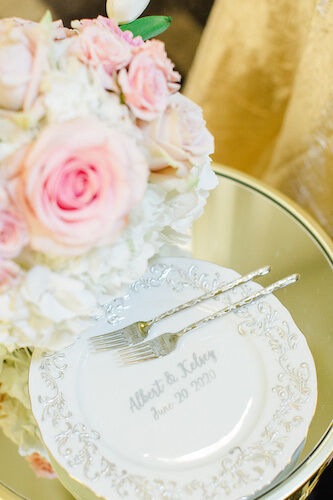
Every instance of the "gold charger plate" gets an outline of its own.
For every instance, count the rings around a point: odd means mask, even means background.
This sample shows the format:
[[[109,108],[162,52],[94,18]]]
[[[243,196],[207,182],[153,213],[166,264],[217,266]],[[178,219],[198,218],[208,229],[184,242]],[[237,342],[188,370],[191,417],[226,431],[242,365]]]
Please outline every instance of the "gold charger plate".
[[[196,222],[193,232],[193,257],[210,261],[225,267],[235,269],[242,274],[266,264],[274,266],[270,276],[262,279],[262,285],[293,272],[301,272],[302,278],[297,287],[297,294],[293,288],[278,291],[277,296],[289,310],[297,324],[306,337],[316,363],[318,379],[318,406],[299,462],[288,478],[264,495],[261,499],[279,500],[293,496],[293,500],[300,498],[310,490],[333,455],[333,430],[332,426],[333,402],[331,397],[333,374],[333,334],[332,330],[333,320],[332,300],[333,280],[333,249],[332,242],[312,219],[287,198],[250,177],[227,168],[214,165],[220,180],[218,188],[211,194],[203,216]],[[18,456],[16,447],[0,434],[0,499],[5,500],[27,499],[32,500],[69,500],[73,498],[61,485],[59,481],[36,479],[23,458]]]
[[[249,176],[228,168],[215,165],[217,173],[221,176],[220,185],[211,195],[203,217],[197,221],[194,229],[193,248],[193,256],[206,259],[236,269],[241,273],[263,262],[268,263],[274,267],[269,277],[263,277],[263,284],[276,276],[299,272],[302,276],[297,290],[286,289],[276,294],[283,304],[287,306],[298,326],[306,337],[316,363],[318,379],[318,404],[300,460],[290,476],[261,498],[279,500],[291,497],[295,500],[306,496],[315,484],[319,475],[333,457],[333,426],[332,422],[333,408],[332,390],[333,380],[333,312],[332,308],[333,288],[333,242],[314,220],[292,201],[271,188]]]

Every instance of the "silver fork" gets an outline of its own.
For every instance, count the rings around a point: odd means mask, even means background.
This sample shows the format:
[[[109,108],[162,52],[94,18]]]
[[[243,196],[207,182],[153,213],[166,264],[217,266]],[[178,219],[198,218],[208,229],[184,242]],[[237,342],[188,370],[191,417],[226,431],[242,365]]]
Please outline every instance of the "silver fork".
[[[163,319],[197,304],[203,301],[228,291],[257,277],[267,274],[271,270],[271,266],[265,266],[239,278],[217,289],[208,292],[198,297],[161,314],[148,321],[139,321],[113,332],[110,332],[96,336],[93,336],[88,339],[88,348],[93,352],[102,351],[112,349],[118,349],[122,347],[134,345],[142,341],[147,337],[152,326]]]
[[[123,365],[127,365],[136,364],[145,361],[164,356],[174,351],[181,337],[188,332],[207,324],[207,323],[244,306],[263,296],[270,294],[279,289],[287,286],[295,282],[300,278],[300,274],[293,274],[274,283],[254,293],[238,302],[231,304],[225,308],[215,313],[187,326],[181,330],[175,333],[165,333],[151,340],[139,344],[135,346],[121,349],[117,353]]]

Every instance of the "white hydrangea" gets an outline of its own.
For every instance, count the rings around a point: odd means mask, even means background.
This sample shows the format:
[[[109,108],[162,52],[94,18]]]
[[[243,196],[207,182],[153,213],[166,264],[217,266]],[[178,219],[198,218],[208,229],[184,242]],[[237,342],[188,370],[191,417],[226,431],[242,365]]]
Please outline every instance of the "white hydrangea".
[[[98,306],[96,296],[88,290],[83,282],[54,272],[47,266],[35,265],[27,272],[19,285],[10,289],[7,293],[0,296],[0,315],[2,319],[0,327],[0,343],[5,345],[12,350],[21,346],[47,347],[59,349],[75,341],[79,334],[90,325],[90,317],[100,314],[101,310]]]
[[[96,317],[103,315],[108,304],[116,297],[126,293],[126,288],[145,273],[149,259],[166,248],[186,245],[190,239],[190,227],[203,211],[209,191],[217,185],[217,179],[210,166],[209,154],[213,152],[213,138],[206,128],[201,109],[177,91],[179,76],[166,56],[160,42],[148,42],[146,56],[156,56],[165,74],[165,110],[159,107],[164,102],[158,91],[153,95],[157,98],[147,115],[142,108],[146,97],[143,84],[140,107],[132,104],[130,92],[126,94],[124,84],[130,54],[133,62],[142,41],[122,33],[114,23],[100,17],[92,21],[102,38],[88,38],[90,51],[83,58],[75,43],[90,22],[75,22],[76,30],[65,30],[60,21],[53,26],[49,15],[42,22],[42,32],[48,35],[42,48],[45,59],[41,59],[39,68],[19,83],[27,98],[20,107],[0,109],[0,155],[1,209],[11,211],[18,230],[29,232],[30,242],[22,237],[17,251],[8,256],[2,254],[2,277],[0,299],[0,428],[18,445],[21,454],[30,455],[35,452],[48,457],[31,411],[28,393],[28,371],[32,350],[36,347],[58,350],[74,342]],[[95,132],[97,139],[89,149],[101,153],[103,137],[129,137],[123,149],[130,148],[130,167],[127,174],[116,153],[114,162],[118,169],[111,169],[114,182],[90,180],[96,187],[86,197],[95,202],[105,185],[111,190],[104,197],[112,200],[114,190],[119,188],[118,197],[122,201],[121,186],[128,183],[128,205],[121,209],[118,231],[104,239],[105,225],[117,210],[101,207],[94,220],[103,221],[101,238],[96,240],[93,232],[84,254],[61,247],[64,242],[55,229],[54,239],[43,231],[55,213],[49,207],[72,210],[71,195],[75,198],[85,184],[82,173],[87,174],[88,166],[98,172],[99,160],[95,163],[85,151],[86,163],[82,162],[67,170],[66,179],[52,195],[45,189],[42,193],[53,202],[43,207],[42,213],[34,207],[35,200],[40,201],[24,176],[32,172],[34,181],[39,180],[41,170],[49,168],[49,158],[54,168],[59,166],[55,160],[59,150],[64,151],[64,143],[56,139],[59,130],[70,146],[75,145],[73,125],[81,150],[85,150],[87,141]],[[108,69],[101,63],[110,46],[109,29],[114,30],[127,46],[124,59],[111,56],[109,61],[118,65]],[[150,0],[126,1],[126,10],[140,12]],[[109,0],[107,8],[113,12],[124,13],[122,2]],[[68,168],[76,154],[70,149],[59,167]],[[108,166],[112,149],[107,149],[102,164]],[[16,232],[8,225],[3,240],[11,233],[15,240]],[[38,173],[33,170],[40,155],[41,164]],[[83,123],[91,126],[85,136],[82,131]],[[84,228],[91,227],[85,211]],[[51,175],[50,192],[57,183]],[[68,184],[69,197],[62,199]],[[44,237],[50,245],[39,245]],[[50,131],[57,134],[48,141]],[[73,232],[73,225],[68,225],[68,233]],[[161,68],[154,68],[161,77]],[[17,64],[19,76],[23,69]],[[105,35],[107,42],[99,44]],[[48,149],[43,156],[46,141]],[[55,257],[54,249],[61,251]],[[4,58],[4,71],[8,65]]]

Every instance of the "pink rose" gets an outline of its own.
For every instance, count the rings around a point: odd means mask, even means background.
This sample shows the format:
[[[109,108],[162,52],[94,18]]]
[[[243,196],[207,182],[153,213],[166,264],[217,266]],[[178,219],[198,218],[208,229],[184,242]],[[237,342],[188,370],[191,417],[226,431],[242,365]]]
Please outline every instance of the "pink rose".
[[[201,108],[180,93],[176,93],[170,97],[169,104],[165,112],[155,120],[147,123],[141,121],[140,125],[144,133],[145,141],[145,145],[149,151],[151,156],[150,167],[151,171],[158,171],[167,167],[173,167],[179,177],[183,177],[187,175],[191,168],[195,165],[202,165],[209,160],[208,156],[214,152],[214,141],[213,137],[209,132],[206,127]]]
[[[10,205],[9,197],[5,189],[0,184],[0,260],[18,257],[24,247],[29,243],[29,237],[27,227],[25,222],[13,209]]]
[[[0,258],[13,258],[18,257],[22,250],[29,242],[29,238],[26,223],[13,211],[8,208],[0,210]]]
[[[31,146],[22,162],[20,174],[13,181],[12,192],[26,218],[29,229],[31,246],[36,250],[57,254],[79,254],[94,247],[112,243],[126,224],[131,209],[143,198],[149,173],[147,162],[133,139],[119,131],[108,127],[94,118],[79,118],[72,121],[54,124],[45,129]]]
[[[121,31],[121,35],[124,40],[125,40],[134,47],[138,47],[144,45],[144,42],[141,36],[138,36],[134,37],[132,32],[129,30],[127,30],[123,31],[119,29]]]
[[[118,83],[124,96],[125,101],[136,117],[145,120],[152,120],[156,118],[166,109],[168,101],[169,95],[178,90],[179,86],[180,75],[173,69],[174,65],[167,57],[164,48],[164,44],[156,39],[145,43],[144,46],[137,49],[128,69],[123,69],[119,72],[118,79]]]
[[[54,41],[61,40],[75,36],[77,36],[77,32],[75,30],[69,29],[64,27],[63,22],[62,20],[59,20],[52,22],[53,37]]]
[[[56,479],[57,476],[52,467],[49,461],[43,457],[38,453],[34,453],[27,456],[26,459],[34,471],[37,477],[49,479]]]
[[[0,211],[8,207],[9,201],[9,197],[5,188],[0,184]]]
[[[17,284],[22,273],[21,268],[14,262],[10,260],[0,258],[0,293],[2,293],[13,285]]]
[[[101,16],[93,20],[87,20],[77,21],[71,24],[79,30],[79,35],[70,48],[69,53],[74,55],[85,64],[94,68],[99,72],[103,85],[108,89],[113,89],[114,85],[110,77],[114,76],[115,72],[128,65],[132,57],[133,46],[125,38],[122,32],[116,24],[110,20]]]
[[[135,47],[145,44],[144,43],[141,36],[133,37],[133,33],[129,30],[123,31],[120,29],[116,21],[107,17],[99,16],[95,19],[83,19],[79,21],[73,21],[71,26],[82,32],[87,26],[93,26],[109,31],[113,33],[119,37],[124,39],[126,42]]]
[[[15,111],[23,109],[29,109],[37,96],[39,85],[43,70],[47,61],[48,50],[50,42],[43,28],[38,24],[15,18],[0,20],[0,107]]]

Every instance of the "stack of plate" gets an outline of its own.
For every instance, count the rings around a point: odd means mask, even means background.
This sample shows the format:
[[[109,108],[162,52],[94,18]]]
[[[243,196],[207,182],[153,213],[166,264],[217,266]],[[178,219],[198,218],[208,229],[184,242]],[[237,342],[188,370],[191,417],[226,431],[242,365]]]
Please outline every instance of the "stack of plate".
[[[200,499],[211,498],[226,499],[247,498],[264,489],[289,469],[297,458],[306,437],[317,403],[317,383],[315,365],[306,341],[287,310],[274,295],[270,295],[184,335],[174,352],[165,357],[130,366],[120,366],[113,351],[90,353],[86,341],[91,336],[118,329],[137,320],[146,320],[238,277],[237,272],[204,261],[182,258],[162,258],[153,262],[145,276],[130,287],[127,295],[115,301],[107,308],[105,317],[98,319],[94,327],[79,338],[76,343],[60,352],[35,351],[31,365],[29,387],[33,411],[52,462],[62,482],[76,498],[133,499]],[[258,283],[251,282],[166,319],[153,327],[152,336],[168,331],[175,331],[236,301],[261,288]]]

